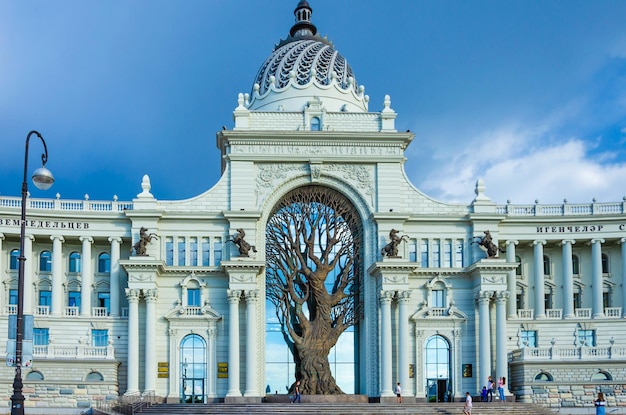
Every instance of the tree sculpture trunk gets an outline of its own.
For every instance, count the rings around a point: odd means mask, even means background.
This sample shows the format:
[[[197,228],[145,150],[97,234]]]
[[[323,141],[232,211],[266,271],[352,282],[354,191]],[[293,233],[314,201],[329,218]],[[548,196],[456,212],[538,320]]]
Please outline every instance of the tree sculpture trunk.
[[[266,288],[268,297],[276,307],[276,314],[281,324],[284,337],[291,349],[296,365],[296,380],[300,380],[300,392],[307,394],[343,394],[331,373],[328,357],[330,351],[345,330],[355,324],[361,312],[358,299],[359,285],[359,256],[361,240],[361,222],[353,206],[344,196],[333,190],[321,187],[309,186],[297,189],[285,195],[273,210],[267,225],[266,236]]]

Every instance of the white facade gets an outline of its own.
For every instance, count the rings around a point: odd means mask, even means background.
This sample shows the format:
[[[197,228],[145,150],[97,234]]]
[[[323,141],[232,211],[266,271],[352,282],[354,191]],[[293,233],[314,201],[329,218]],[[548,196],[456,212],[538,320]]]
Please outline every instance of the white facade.
[[[609,393],[609,404],[626,403],[626,311],[626,202],[546,205],[498,205],[487,199],[482,181],[476,183],[476,197],[469,205],[441,203],[423,194],[409,182],[404,171],[404,152],[415,135],[394,130],[396,114],[386,96],[377,112],[368,111],[369,101],[346,66],[344,76],[329,72],[325,86],[314,80],[319,72],[311,71],[309,81],[296,82],[303,67],[284,69],[291,79],[279,86],[275,74],[258,75],[257,80],[275,82],[264,89],[257,83],[250,95],[239,94],[232,129],[218,132],[216,141],[222,156],[223,175],[217,184],[199,196],[183,201],[160,201],[151,194],[149,178],[144,176],[141,193],[129,203],[28,198],[25,248],[24,313],[34,315],[35,342],[32,366],[24,370],[26,406],[82,407],[123,394],[152,393],[172,401],[260,401],[266,394],[265,226],[273,206],[290,190],[307,185],[330,187],[348,197],[361,218],[364,237],[362,296],[365,313],[356,330],[354,392],[383,400],[393,397],[393,385],[400,381],[405,395],[420,400],[444,400],[462,397],[465,391],[480,391],[488,376],[507,376],[507,395],[552,406],[588,406],[598,389]],[[8,316],[16,313],[17,261],[20,227],[20,197],[0,197],[0,338],[8,338]],[[301,23],[294,37],[316,38],[304,0],[296,8],[296,24]],[[380,255],[393,228],[408,236],[396,259]],[[250,257],[240,257],[234,244],[226,243],[241,228],[258,252]],[[490,259],[474,241],[488,230],[504,253]],[[143,257],[129,254],[143,226],[156,236]],[[14,368],[2,367],[0,377],[9,398]],[[0,355],[8,354],[2,342]],[[184,360],[193,354],[194,364]]]

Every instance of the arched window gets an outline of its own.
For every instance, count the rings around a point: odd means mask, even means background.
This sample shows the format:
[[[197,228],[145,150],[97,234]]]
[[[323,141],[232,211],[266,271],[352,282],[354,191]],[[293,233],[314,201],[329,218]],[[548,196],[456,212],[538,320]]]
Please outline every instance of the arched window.
[[[515,261],[519,264],[515,270],[515,272],[517,276],[521,276],[522,274],[522,262],[521,257],[520,257],[516,255],[515,257]]]
[[[429,402],[443,402],[448,401],[451,382],[451,363],[450,344],[443,336],[436,335],[429,338],[426,343],[425,350],[425,373],[426,377]]]
[[[580,273],[580,267],[579,258],[576,254],[572,255],[572,273],[575,275],[579,275]]]
[[[321,122],[320,118],[316,117],[312,117],[314,118],[311,118],[311,131],[321,131]]]
[[[534,380],[538,382],[551,382],[554,380],[553,379],[552,375],[547,372],[542,371],[535,376]]]
[[[18,262],[19,254],[19,250],[17,249],[13,249],[10,253],[9,269],[12,270],[17,270],[19,266],[19,260]]]
[[[77,252],[72,252],[69,256],[69,272],[74,273],[79,273],[81,270],[80,263],[81,265],[81,255]]]
[[[51,272],[52,258],[52,254],[48,251],[42,251],[40,255],[40,263],[39,270],[42,272]]]
[[[42,373],[38,371],[30,371],[26,376],[25,380],[30,381],[43,381],[44,379],[44,377]]]
[[[610,268],[609,263],[610,265],[608,254],[603,253],[601,257],[602,271],[603,274],[607,274],[610,272]]]
[[[180,381],[181,399],[182,403],[203,403],[205,399],[207,365],[206,350],[207,346],[205,340],[200,336],[196,334],[191,334],[184,337],[180,346]]]
[[[612,380],[612,376],[607,372],[603,371],[600,371],[591,376],[591,381],[610,381]]]
[[[110,254],[105,252],[106,253],[101,253],[98,257],[98,272],[101,273],[110,273]]]
[[[546,255],[544,255],[543,258],[543,269],[544,275],[551,275],[551,265],[550,258]]]
[[[90,382],[103,382],[104,380],[104,378],[102,374],[94,371],[95,372],[91,372],[86,376],[85,381]]]

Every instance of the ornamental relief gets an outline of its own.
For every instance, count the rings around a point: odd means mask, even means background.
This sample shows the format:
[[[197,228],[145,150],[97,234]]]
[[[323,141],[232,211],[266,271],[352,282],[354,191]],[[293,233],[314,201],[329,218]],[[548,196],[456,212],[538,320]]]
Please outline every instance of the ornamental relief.
[[[343,181],[347,183],[364,195],[369,207],[373,207],[375,194],[374,185],[374,166],[353,165],[336,163],[328,164],[281,163],[279,164],[257,164],[258,171],[255,188],[256,202],[257,206],[261,204],[279,185],[279,181],[284,181],[289,178],[301,175],[310,175],[312,181],[317,181],[323,175],[339,177]]]

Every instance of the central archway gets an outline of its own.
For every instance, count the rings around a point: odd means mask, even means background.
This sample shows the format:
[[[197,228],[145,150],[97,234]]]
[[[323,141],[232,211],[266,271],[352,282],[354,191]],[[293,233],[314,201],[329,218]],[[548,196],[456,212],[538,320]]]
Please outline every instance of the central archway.
[[[354,206],[345,196],[333,189],[320,186],[303,186],[290,191],[279,200],[271,211],[266,228],[266,288],[268,305],[267,359],[268,388],[271,393],[274,386],[269,381],[275,371],[269,365],[283,362],[294,376],[286,384],[287,390],[296,381],[301,381],[301,391],[306,394],[340,394],[345,392],[337,382],[337,375],[341,376],[348,392],[355,390],[357,364],[355,327],[361,317],[362,309],[359,296],[362,271],[361,257],[363,233],[362,222]],[[275,355],[282,339],[282,357]],[[348,370],[351,374],[348,379],[345,375]]]

